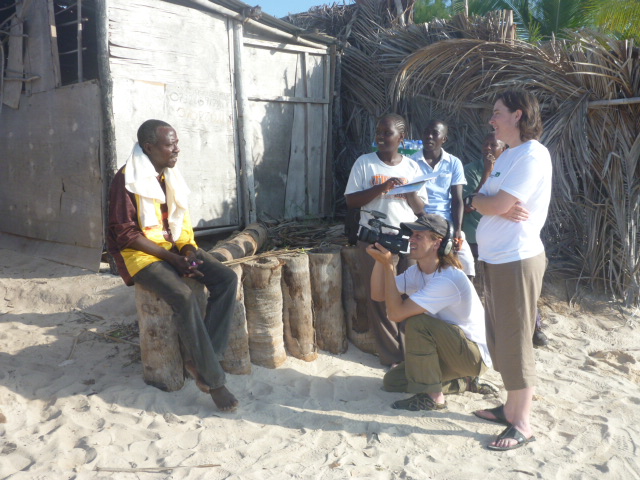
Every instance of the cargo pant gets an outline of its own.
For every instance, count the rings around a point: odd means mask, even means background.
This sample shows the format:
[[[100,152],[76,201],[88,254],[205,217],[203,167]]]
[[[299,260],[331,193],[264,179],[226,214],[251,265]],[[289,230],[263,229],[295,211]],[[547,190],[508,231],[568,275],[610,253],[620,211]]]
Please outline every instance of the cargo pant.
[[[465,392],[468,380],[462,377],[478,377],[487,370],[477,344],[467,339],[460,327],[449,324],[426,314],[421,314],[406,319],[405,344],[405,361],[389,371],[383,378],[383,389],[387,391],[413,393],[438,393],[451,394]]]

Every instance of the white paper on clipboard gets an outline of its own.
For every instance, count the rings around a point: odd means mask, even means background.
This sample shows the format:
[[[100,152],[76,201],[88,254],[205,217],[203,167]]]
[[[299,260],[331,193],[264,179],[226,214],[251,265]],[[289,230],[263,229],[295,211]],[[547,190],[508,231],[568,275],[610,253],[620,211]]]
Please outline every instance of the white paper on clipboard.
[[[417,177],[411,182],[406,184],[397,186],[390,190],[387,194],[392,195],[408,193],[420,190],[424,184],[440,175],[434,172]]]

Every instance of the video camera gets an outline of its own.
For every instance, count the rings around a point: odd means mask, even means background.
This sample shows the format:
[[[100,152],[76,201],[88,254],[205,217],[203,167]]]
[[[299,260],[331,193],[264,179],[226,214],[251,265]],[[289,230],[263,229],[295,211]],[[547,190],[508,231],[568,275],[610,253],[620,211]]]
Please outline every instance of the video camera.
[[[387,215],[381,212],[373,210],[371,211],[361,209],[361,211],[371,214],[374,218],[369,219],[368,224],[373,228],[369,229],[361,225],[358,232],[358,240],[371,244],[379,243],[394,254],[403,253],[408,253],[409,249],[409,237],[412,235],[410,230],[392,226],[384,223],[380,220],[386,219]],[[383,227],[398,231],[398,234],[391,234],[382,232]]]

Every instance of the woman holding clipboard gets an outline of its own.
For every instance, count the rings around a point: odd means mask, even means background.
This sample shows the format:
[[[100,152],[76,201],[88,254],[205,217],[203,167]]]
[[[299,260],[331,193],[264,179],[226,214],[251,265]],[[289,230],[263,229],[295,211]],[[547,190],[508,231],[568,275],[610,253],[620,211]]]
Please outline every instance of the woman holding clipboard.
[[[422,175],[420,168],[413,160],[397,152],[406,135],[406,122],[402,116],[395,114],[386,114],[379,119],[376,125],[376,141],[378,145],[378,151],[362,155],[357,159],[352,168],[345,192],[346,202],[349,208],[361,208],[360,228],[370,228],[369,221],[373,217],[370,211],[377,211],[387,216],[383,223],[399,228],[401,222],[411,222],[424,213],[424,203],[416,191],[394,194],[391,190],[395,187],[403,185]],[[393,366],[404,360],[404,342],[403,325],[388,320],[384,302],[375,302],[370,299],[370,279],[375,261],[366,252],[367,243],[358,241],[359,262],[356,280],[366,286],[368,302],[367,311],[370,326],[375,334],[381,365]],[[398,273],[402,273],[411,264],[407,258],[400,257],[398,264]],[[396,234],[396,231],[389,229],[383,233]]]

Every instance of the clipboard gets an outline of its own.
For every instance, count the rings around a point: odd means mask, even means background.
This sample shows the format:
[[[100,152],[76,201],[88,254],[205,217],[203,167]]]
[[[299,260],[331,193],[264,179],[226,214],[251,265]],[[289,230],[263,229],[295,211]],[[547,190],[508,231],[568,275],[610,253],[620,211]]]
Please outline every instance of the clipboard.
[[[439,176],[439,173],[431,173],[416,178],[412,182],[394,187],[394,188],[387,192],[388,195],[392,195],[408,193],[420,190],[427,182]]]

